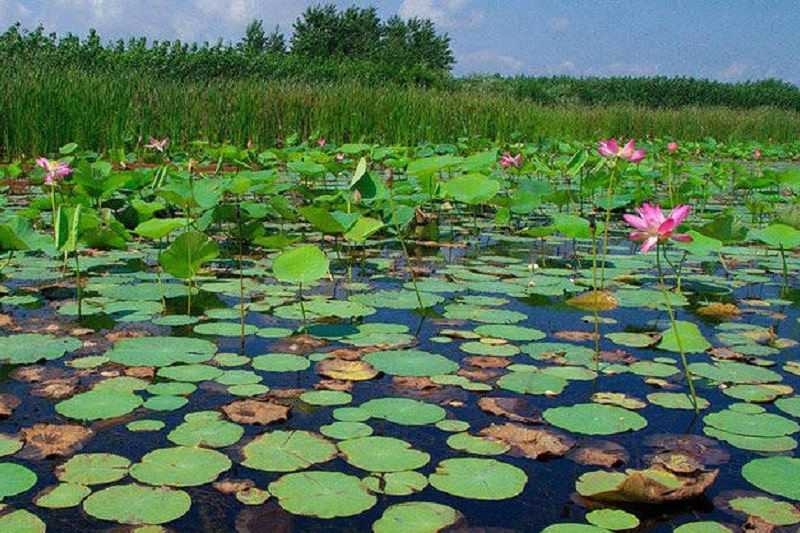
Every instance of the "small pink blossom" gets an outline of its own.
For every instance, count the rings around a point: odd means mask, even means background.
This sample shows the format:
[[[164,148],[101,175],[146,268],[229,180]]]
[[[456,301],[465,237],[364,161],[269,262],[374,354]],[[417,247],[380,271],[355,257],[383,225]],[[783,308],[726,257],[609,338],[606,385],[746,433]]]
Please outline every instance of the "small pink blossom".
[[[634,139],[629,140],[621,149],[616,141],[613,137],[612,139],[599,141],[598,150],[601,156],[611,158],[618,158],[626,160],[633,163],[637,163],[641,161],[645,154],[644,150],[636,150]]]
[[[63,177],[73,173],[73,169],[70,168],[66,162],[52,161],[44,157],[41,157],[36,160],[36,164],[46,170],[45,184],[52,185],[58,177]]]
[[[321,148],[325,146],[327,144],[327,140],[323,137],[319,137],[316,141],[317,145]]]
[[[670,142],[669,142],[667,146],[667,150],[670,152],[676,152],[678,149],[678,143],[674,141]]]
[[[760,149],[756,149],[754,152],[754,157],[757,161],[758,160],[761,158],[762,154]]]
[[[144,145],[145,148],[155,149],[159,152],[163,153],[169,141],[168,136],[163,139],[159,140],[151,136],[149,143]]]
[[[521,162],[521,153],[519,153],[515,156],[511,156],[510,152],[506,152],[505,154],[500,157],[499,162],[503,169],[507,169],[512,166],[515,168],[520,168]]]
[[[335,155],[335,160],[339,163],[340,163],[344,162],[345,158],[345,157],[344,153],[337,153],[336,157]]]
[[[625,221],[639,231],[629,233],[630,240],[643,243],[639,251],[644,252],[650,251],[658,242],[664,242],[671,238],[681,242],[691,242],[692,238],[685,234],[674,234],[673,232],[686,217],[691,207],[687,205],[677,205],[665,219],[660,206],[643,203],[641,208],[635,208],[638,215],[628,214],[622,215]]]

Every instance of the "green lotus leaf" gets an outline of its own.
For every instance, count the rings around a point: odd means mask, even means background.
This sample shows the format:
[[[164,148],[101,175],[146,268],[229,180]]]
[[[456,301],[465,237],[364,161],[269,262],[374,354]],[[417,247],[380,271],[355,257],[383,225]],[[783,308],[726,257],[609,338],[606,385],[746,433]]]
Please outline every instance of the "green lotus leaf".
[[[612,531],[633,529],[639,526],[640,522],[636,516],[623,510],[615,509],[596,509],[586,514],[586,520],[592,524]]]
[[[743,466],[742,471],[742,476],[751,483],[766,492],[794,500],[800,501],[800,486],[797,482],[800,477],[800,458],[786,457],[781,457],[756,458]]]
[[[118,455],[106,453],[77,454],[56,469],[56,475],[62,483],[71,483],[83,485],[89,485],[110,483],[123,478],[128,474],[131,463],[129,459]]]
[[[341,421],[356,422],[365,422],[372,416],[369,411],[360,407],[341,407],[334,410],[332,414],[334,419]]]
[[[412,448],[410,443],[396,438],[377,436],[369,436],[339,442],[337,446],[347,462],[356,467],[372,472],[395,472],[420,468],[429,462],[430,454]]]
[[[499,455],[504,453],[511,449],[510,445],[506,443],[484,437],[476,436],[465,432],[452,435],[446,441],[448,446],[454,449],[477,455]]]
[[[769,437],[765,437],[737,434],[709,426],[702,428],[706,435],[726,442],[738,448],[748,450],[765,453],[778,453],[792,450],[797,447],[797,442],[792,438],[787,436]]]
[[[742,384],[754,384],[779,382],[783,379],[781,375],[772,370],[734,361],[735,362],[718,362],[713,364],[707,363],[689,363],[689,370],[693,375],[714,381],[723,383],[728,382]]]
[[[138,378],[127,376],[119,376],[105,379],[96,383],[91,389],[95,391],[118,392],[126,392],[131,393],[138,390],[143,390],[147,388],[149,384],[148,381]]]
[[[588,524],[574,523],[561,523],[551,525],[544,528],[538,533],[608,533],[607,529]]]
[[[376,313],[376,309],[355,301],[316,298],[304,303],[306,312],[319,317],[359,318],[371,315]]]
[[[352,400],[352,395],[344,391],[322,390],[312,391],[304,393],[300,396],[300,399],[305,402],[312,405],[328,406],[337,405],[344,405],[350,403]]]
[[[45,533],[46,529],[46,524],[40,518],[26,510],[14,510],[0,516],[0,531],[34,533]]]
[[[775,401],[774,403],[777,408],[793,417],[800,418],[800,396],[795,396],[787,398],[781,398]]]
[[[568,384],[567,380],[558,376],[549,375],[537,370],[519,371],[512,372],[503,376],[498,380],[497,384],[502,388],[523,394],[545,395],[546,394],[560,394]]]
[[[369,412],[372,417],[383,419],[402,425],[423,425],[435,423],[445,418],[447,412],[440,406],[416,400],[405,398],[386,397],[373,399],[361,404],[361,408]]]
[[[0,337],[0,363],[11,364],[31,364],[41,360],[53,360],[59,358],[69,351],[75,350],[81,347],[82,343],[79,339],[72,337],[57,337],[53,335],[46,334],[26,333]]]
[[[430,376],[455,372],[460,367],[457,363],[441,355],[419,350],[389,350],[370,353],[364,356],[363,360],[369,363],[375,369],[390,375],[403,376]]]
[[[379,290],[354,295],[350,297],[350,300],[375,308],[402,309],[417,309],[420,305],[417,299],[417,294],[412,290],[401,290],[397,291],[387,290]],[[423,308],[428,308],[443,302],[445,298],[430,292],[424,292],[421,288],[419,293]]]
[[[187,513],[191,506],[191,498],[186,492],[165,487],[148,487],[133,483],[131,484],[108,487],[88,496],[84,501],[83,508],[86,513],[98,519],[133,525],[146,524],[161,524],[173,521]]]
[[[185,382],[161,382],[150,385],[146,388],[147,392],[154,395],[167,395],[178,396],[192,394],[197,388],[197,386],[191,383]]]
[[[154,431],[158,431],[164,428],[166,424],[162,421],[158,420],[142,419],[134,421],[127,424],[126,427],[129,431],[138,432]]]
[[[0,457],[14,454],[22,448],[24,444],[20,438],[13,437],[4,434],[0,434]]]
[[[197,486],[212,482],[223,472],[229,469],[232,463],[227,456],[217,451],[204,448],[184,446],[155,449],[144,455],[139,463],[134,464],[130,470],[130,474],[138,481],[152,485],[164,485],[176,487],[183,486]]]
[[[325,438],[306,431],[275,431],[258,435],[241,449],[244,458],[241,464],[247,467],[272,472],[288,472],[305,469],[315,464],[326,462],[332,460],[337,452],[336,446]]]
[[[225,385],[246,385],[259,383],[264,379],[260,375],[252,371],[246,370],[227,370],[221,375],[213,380],[216,382]]]
[[[41,507],[54,509],[74,507],[78,505],[91,493],[91,489],[84,485],[69,483],[61,483],[56,485],[46,488],[35,497],[34,502],[37,506]]]
[[[768,523],[778,526],[792,525],[800,522],[800,511],[795,506],[788,503],[778,501],[765,497],[742,497],[732,499],[728,503],[732,509],[742,512],[749,516],[756,516]]]
[[[502,309],[494,309],[488,310],[487,307],[462,304],[450,304],[445,307],[444,314],[445,318],[456,320],[471,320],[476,322],[498,324],[514,324],[527,319],[527,315],[523,313],[515,311]],[[473,284],[470,288],[475,288]]]
[[[465,203],[469,205],[476,205],[485,203],[496,195],[500,188],[500,183],[481,174],[464,174],[451,179],[444,185],[444,194],[454,199],[455,201]]]
[[[474,342],[472,341],[463,343],[458,347],[463,351],[470,354],[479,355],[501,357],[512,357],[520,353],[520,349],[516,346],[509,344],[490,344],[482,342]]]
[[[205,323],[194,325],[193,331],[198,334],[203,335],[214,335],[224,337],[238,337],[242,335],[251,335],[257,333],[259,329],[257,326],[245,323],[243,327],[240,323],[230,322],[207,322]]]
[[[616,406],[592,403],[551,408],[544,411],[543,416],[549,423],[557,427],[578,433],[594,435],[607,435],[642,429],[647,425],[647,420],[638,414]]]
[[[429,481],[432,486],[443,492],[468,499],[489,500],[499,500],[511,498],[521,493],[524,489],[527,479],[525,472],[515,466],[492,459],[472,458],[456,458],[444,460],[439,464],[435,472],[429,476]]]
[[[173,411],[181,408],[188,403],[188,399],[181,396],[160,395],[158,396],[153,396],[149,398],[144,402],[143,407],[155,411],[160,411],[164,412]]]
[[[695,408],[691,398],[688,394],[673,392],[655,392],[647,395],[647,400],[652,404],[671,409],[679,409],[692,410]],[[711,404],[703,398],[697,397],[698,409],[705,409]]]
[[[124,338],[118,341],[112,350],[106,354],[111,361],[129,366],[153,366],[160,367],[178,363],[200,363],[210,360],[218,350],[214,343],[201,339],[181,337],[160,337]]]
[[[330,424],[321,426],[319,429],[323,435],[339,440],[344,440],[370,436],[374,431],[372,427],[362,422],[350,421],[337,421]]]
[[[699,521],[685,524],[679,526],[674,529],[673,533],[733,533],[733,530],[718,522],[706,521]]]
[[[175,428],[167,435],[168,440],[180,446],[202,446],[214,448],[229,446],[239,441],[244,432],[244,428],[237,424],[224,420],[219,419],[215,420],[203,419],[186,421]]]
[[[159,262],[166,272],[178,279],[194,279],[203,264],[215,258],[220,254],[216,242],[204,233],[197,231],[188,231],[178,236],[166,249],[159,254]]]
[[[413,531],[417,533],[434,533],[445,529],[461,520],[463,516],[459,511],[443,504],[428,502],[406,502],[389,506],[383,513],[380,519],[373,523],[372,529],[374,533],[392,533],[400,531]]]
[[[703,336],[698,326],[692,322],[680,321],[676,321],[675,326],[663,332],[662,337],[657,346],[659,349],[674,352],[680,352],[682,347],[684,353],[701,353],[712,346]],[[680,339],[681,346],[678,345],[678,336]]]
[[[540,330],[523,326],[500,324],[486,324],[476,327],[474,332],[486,337],[499,338],[514,341],[536,341],[545,338],[546,334]]]
[[[312,471],[308,472],[286,474],[269,485],[269,491],[278,498],[280,506],[290,513],[321,518],[331,518],[357,515],[374,506],[377,499],[365,489],[360,479],[356,477],[337,472]]]
[[[36,484],[37,478],[36,474],[24,466],[13,463],[0,463],[0,500],[6,497],[17,495],[30,489]]]
[[[95,420],[115,418],[129,413],[143,404],[141,396],[126,392],[108,391],[97,391],[91,390],[76,395],[55,405],[56,411],[61,415],[80,420]]]
[[[276,353],[257,356],[252,359],[252,367],[258,370],[270,372],[295,372],[304,370],[310,366],[310,362],[306,357],[288,354],[280,354]]]
[[[720,411],[706,415],[703,420],[705,424],[728,432],[740,435],[763,437],[777,437],[791,434],[800,430],[800,425],[793,421],[776,414],[768,413],[760,413],[747,415],[730,409]]]
[[[313,245],[303,245],[283,252],[274,259],[272,266],[275,277],[280,281],[291,283],[307,284],[312,283],[327,275],[329,267],[329,261],[323,252],[317,247]]]
[[[184,382],[200,382],[213,380],[223,375],[224,371],[216,367],[203,364],[182,364],[159,368],[157,374],[159,377]]]

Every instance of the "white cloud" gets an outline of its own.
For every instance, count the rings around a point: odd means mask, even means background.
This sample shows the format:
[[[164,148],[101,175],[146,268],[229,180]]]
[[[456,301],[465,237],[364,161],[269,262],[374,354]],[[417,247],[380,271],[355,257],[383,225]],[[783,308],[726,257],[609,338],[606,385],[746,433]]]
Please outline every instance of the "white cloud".
[[[480,26],[486,21],[486,15],[482,10],[471,9],[469,0],[402,0],[398,13],[401,17],[406,19],[414,17],[429,19],[438,27],[445,28],[463,28]]]
[[[728,81],[740,80],[744,78],[748,70],[747,66],[741,63],[736,62],[731,64],[721,71],[718,76],[721,80]]]

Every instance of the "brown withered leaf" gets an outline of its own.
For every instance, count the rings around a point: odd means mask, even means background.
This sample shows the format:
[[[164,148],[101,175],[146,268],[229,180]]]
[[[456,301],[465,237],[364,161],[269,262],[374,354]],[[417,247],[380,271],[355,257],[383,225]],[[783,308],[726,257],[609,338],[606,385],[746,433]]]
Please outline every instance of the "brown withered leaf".
[[[20,435],[25,442],[25,446],[18,456],[27,459],[43,459],[55,456],[65,457],[73,454],[82,448],[84,443],[90,439],[94,433],[91,429],[76,425],[61,425],[38,423],[30,427],[21,429]]]
[[[505,373],[498,370],[478,368],[461,368],[455,373],[458,375],[466,378],[474,382],[482,382],[484,383],[493,381]]]
[[[678,476],[657,465],[645,470],[626,470],[627,478],[618,486],[618,491],[623,501],[642,503],[657,504],[689,500],[702,496],[718,477],[719,469],[688,476]],[[677,481],[679,486],[674,486]]]
[[[318,382],[313,385],[313,388],[317,390],[347,391],[353,390],[353,381],[344,381],[338,380],[326,379]]]
[[[731,303],[714,302],[708,305],[700,307],[695,310],[696,313],[702,316],[719,320],[730,320],[741,314],[741,310],[736,305]]]
[[[53,399],[61,399],[74,395],[78,388],[77,383],[77,379],[64,378],[60,379],[49,380],[31,388],[29,391],[31,395]]]
[[[554,333],[554,337],[564,340],[579,342],[593,340],[595,336],[593,332],[574,331],[558,331]]]
[[[156,367],[151,367],[138,366],[134,367],[126,367],[123,371],[126,376],[146,379],[147,378],[151,378],[155,376]]]
[[[566,435],[551,429],[541,428],[532,428],[512,423],[507,423],[499,425],[493,425],[480,430],[477,435],[495,438],[512,446],[510,454],[535,459],[540,458],[561,457],[574,447],[575,441]]]
[[[315,372],[319,375],[330,379],[352,381],[364,381],[372,379],[379,375],[379,372],[373,368],[371,364],[362,360],[351,360],[334,358],[330,358],[319,361],[315,366]]]
[[[478,400],[478,407],[485,412],[499,416],[503,416],[513,421],[531,424],[538,424],[542,423],[542,419],[538,410],[534,409],[525,399],[521,398],[491,397],[483,397]]]
[[[15,380],[28,382],[29,383],[35,383],[64,377],[67,373],[63,368],[48,367],[37,365],[30,365],[28,366],[20,367],[12,372],[11,375]]]
[[[303,355],[314,352],[329,344],[328,340],[316,338],[305,334],[298,334],[277,341],[271,347],[271,351],[281,353],[287,353]]]
[[[586,311],[599,310],[612,310],[617,308],[618,302],[611,294],[605,291],[597,291],[589,290],[571,298],[566,301],[567,305]]]
[[[599,359],[604,362],[630,364],[637,361],[638,359],[625,350],[618,349],[611,351],[600,351],[599,355]],[[659,340],[660,336],[658,336]]]
[[[369,346],[368,347],[350,348],[339,348],[326,353],[329,357],[344,360],[353,361],[361,359],[363,355],[377,351],[379,351],[379,347]]]
[[[620,466],[628,462],[630,458],[628,453],[621,445],[612,441],[598,440],[582,443],[580,447],[570,452],[567,457],[573,461],[580,464],[592,466],[602,466],[608,468]]]
[[[742,354],[725,347],[713,347],[708,350],[709,355],[714,358],[719,360],[740,361],[748,361],[752,359],[751,357]]]
[[[236,479],[226,478],[221,480],[214,482],[212,486],[216,490],[224,494],[233,494],[250,488],[255,487],[255,482],[249,479]]]
[[[394,376],[392,380],[392,385],[396,388],[416,390],[423,390],[440,389],[444,387],[434,382],[430,378],[422,376],[420,377],[408,376]]]
[[[268,401],[262,401],[249,399],[235,401],[221,407],[222,410],[228,418],[234,422],[247,424],[262,425],[286,421],[291,408],[283,405]]]
[[[742,531],[746,531],[748,533],[773,533],[775,530],[775,526],[762,518],[757,516],[749,516],[746,522],[742,527]]]
[[[9,328],[13,323],[13,317],[7,314],[0,313],[0,328]]]
[[[685,453],[668,451],[658,453],[650,458],[651,465],[658,465],[662,466],[667,470],[675,474],[682,475],[688,475],[700,472],[704,469],[702,464],[695,458]]]
[[[297,399],[304,393],[308,391],[305,389],[271,389],[266,396],[272,399]]]
[[[21,401],[19,398],[10,394],[0,393],[0,418],[6,418],[12,415],[14,409],[20,405]]]
[[[676,453],[688,456],[705,466],[724,464],[730,460],[730,454],[722,448],[718,441],[701,435],[685,434],[658,434],[647,437],[644,441],[645,445],[655,449],[653,456],[649,461],[653,462],[658,455],[666,453]]]
[[[480,368],[505,368],[514,362],[508,359],[509,358],[485,356],[468,356],[461,359],[465,365]]]

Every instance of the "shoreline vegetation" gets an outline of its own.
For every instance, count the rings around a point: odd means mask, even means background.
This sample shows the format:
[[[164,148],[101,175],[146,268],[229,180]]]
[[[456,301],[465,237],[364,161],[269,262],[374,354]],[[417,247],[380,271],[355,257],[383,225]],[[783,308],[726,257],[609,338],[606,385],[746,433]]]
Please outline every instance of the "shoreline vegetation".
[[[239,43],[186,43],[135,38],[105,44],[93,29],[88,36],[45,34],[42,26],[30,31],[14,23],[0,37],[0,161],[9,161],[28,153],[51,153],[71,141],[99,152],[136,146],[141,138],[169,136],[176,145],[201,140],[216,144],[279,146],[294,136],[305,140],[320,136],[344,142],[414,145],[424,142],[439,143],[478,138],[499,142],[602,138],[623,132],[635,138],[672,138],[693,141],[797,142],[800,131],[800,87],[774,79],[729,84],[688,78],[630,78],[504,77],[487,75],[452,76],[453,57],[447,35],[439,34],[429,20],[392,18],[381,22],[374,9],[353,7],[342,11],[331,5],[309,8],[296,22],[289,42],[278,29],[267,35],[261,21],[252,21]],[[341,38],[359,27],[365,39],[354,43]]]

